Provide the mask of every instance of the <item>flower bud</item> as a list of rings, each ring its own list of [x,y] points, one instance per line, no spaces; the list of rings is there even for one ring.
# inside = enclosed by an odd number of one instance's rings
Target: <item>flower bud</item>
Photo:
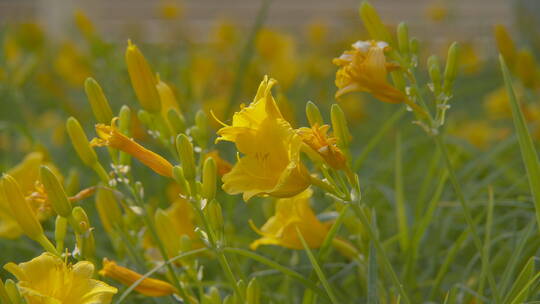
[[[123,105],[120,110],[119,114],[118,127],[120,131],[120,133],[128,135],[132,133],[130,132],[131,118],[131,111],[129,107],[125,105]],[[129,165],[130,163],[130,156],[129,154],[122,151],[120,151],[119,163],[123,165]]]
[[[220,294],[218,289],[214,286],[211,286],[208,294],[209,298],[211,304],[220,304],[222,303]]]
[[[257,279],[256,277],[253,277],[248,284],[246,291],[246,303],[251,304],[259,304],[260,302],[261,289],[260,284]]]
[[[165,114],[172,109],[179,110],[178,104],[171,88],[163,81],[159,78],[159,75],[157,75],[157,81],[156,88],[158,92],[160,98],[163,114]]]
[[[458,62],[458,45],[455,41],[449,48],[448,52],[447,61],[444,74],[444,78],[443,91],[448,94],[451,90],[455,79],[457,74]]]
[[[68,118],[66,125],[67,130],[73,146],[77,153],[79,157],[87,166],[92,167],[98,162],[97,156],[95,152],[91,147],[89,143],[88,139],[84,131],[78,121],[73,117]]]
[[[383,23],[380,17],[374,7],[367,1],[363,1],[360,7],[359,13],[365,27],[370,35],[371,39],[387,42],[390,46],[394,47],[394,43],[392,38],[387,28]]]
[[[103,123],[108,123],[112,120],[113,116],[109,103],[100,86],[94,78],[88,77],[85,82],[85,91],[95,117],[98,122]]]
[[[128,70],[132,86],[137,96],[139,102],[144,109],[150,112],[159,112],[161,108],[160,98],[156,87],[157,83],[156,77],[147,61],[136,45],[132,44],[130,39],[128,41],[128,45],[125,56]]]
[[[334,131],[334,135],[337,139],[338,147],[345,151],[347,150],[352,137],[349,130],[344,112],[339,105],[333,104],[331,108],[331,117],[332,127]]]
[[[0,303],[12,304],[12,303],[7,292],[6,291],[4,284],[4,283],[1,278],[0,281]]]
[[[199,110],[196,114],[195,121],[195,125],[191,130],[191,134],[193,138],[199,146],[203,148],[203,149],[206,148],[209,137],[208,134],[208,119],[205,113],[201,110]]]
[[[67,217],[71,214],[72,208],[71,204],[67,196],[63,187],[60,182],[56,176],[49,168],[45,166],[40,166],[40,177],[41,181],[44,186],[49,202],[51,203],[54,210],[57,214],[63,217]]]
[[[402,22],[398,25],[397,30],[398,43],[400,52],[404,55],[407,55],[409,52],[409,38],[408,27],[406,23]]]
[[[122,219],[122,213],[119,207],[116,199],[113,192],[107,188],[99,187],[96,192],[95,199],[96,208],[102,224],[106,232],[110,235],[114,230],[114,226],[123,226]]]
[[[205,160],[203,167],[202,186],[202,196],[206,199],[210,201],[214,199],[216,194],[216,189],[217,171],[216,164],[213,158],[210,157]]]
[[[180,249],[180,240],[177,235],[175,231],[173,223],[165,211],[161,209],[157,209],[154,215],[155,228],[160,240],[163,244],[169,257],[172,257],[178,254]]]
[[[223,220],[222,209],[220,203],[216,200],[211,200],[207,205],[204,211],[207,215],[209,221],[215,231],[220,232],[223,230]]]
[[[438,56],[433,55],[428,58],[427,65],[428,63],[428,69],[431,80],[433,84],[433,89],[434,93],[436,93],[440,91],[442,78]]]
[[[66,217],[61,216],[57,216],[56,218],[55,225],[55,238],[56,250],[59,252],[63,252],[64,248],[64,242],[67,230],[67,224],[68,222]]]
[[[172,129],[173,133],[173,134],[177,134],[182,133],[186,131],[186,122],[184,117],[178,110],[174,109],[170,109],[167,114],[167,120]]]
[[[22,298],[16,283],[13,280],[9,279],[5,281],[4,287],[7,295],[12,304],[22,304],[27,302]]]
[[[181,166],[174,166],[173,169],[173,179],[176,181],[180,188],[180,193],[184,194],[185,195],[190,195],[189,184],[184,175],[184,172]]]
[[[185,178],[189,181],[194,181],[196,174],[195,160],[194,157],[193,145],[185,134],[179,134],[176,139],[176,146]]]
[[[410,53],[416,56],[419,56],[420,47],[418,39],[415,38],[411,38],[410,40],[409,49]]]
[[[25,234],[32,239],[38,241],[44,237],[43,229],[36,215],[29,202],[25,198],[19,185],[15,179],[7,174],[3,174],[1,181],[1,186],[5,200],[9,205],[12,215]]]
[[[75,227],[73,227],[76,233],[77,246],[80,251],[83,258],[90,260],[94,260],[95,256],[95,241],[93,233],[93,229],[90,224],[89,219],[86,213],[82,207],[78,206],[73,209],[72,214]]]
[[[140,110],[137,113],[138,120],[141,121],[143,125],[150,129],[154,129],[153,127],[152,118],[149,112],[148,112],[144,110]]]
[[[310,101],[308,101],[306,105],[306,115],[309,123],[312,127],[316,125],[321,126],[324,124],[323,118],[317,105]]]

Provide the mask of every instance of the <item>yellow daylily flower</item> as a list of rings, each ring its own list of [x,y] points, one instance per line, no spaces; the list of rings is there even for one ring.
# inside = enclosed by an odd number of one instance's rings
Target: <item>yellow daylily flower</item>
[[[116,125],[117,118],[113,118],[110,126],[103,124],[96,124],[95,128],[96,132],[99,137],[94,139],[90,142],[91,146],[108,146],[122,151],[131,155],[140,161],[145,165],[160,175],[167,177],[172,177],[172,169],[173,167],[171,163],[161,156],[145,148],[136,142],[121,133]]]
[[[258,230],[251,221],[252,228],[263,237],[261,237],[250,244],[250,249],[255,250],[261,245],[276,245],[292,249],[304,249],[296,229],[299,230],[307,244],[311,248],[319,248],[322,244],[329,230],[329,225],[319,221],[308,203],[312,194],[312,189],[308,189],[293,197],[280,199],[276,200],[275,215],[270,217],[264,225]]]
[[[28,304],[42,304],[65,303],[90,304],[107,304],[111,302],[113,295],[117,293],[117,289],[101,281],[92,279],[94,269],[94,265],[87,261],[82,261],[72,265],[68,265],[60,258],[48,253],[44,253],[28,262],[18,264],[10,263],[6,264],[4,268],[15,276],[19,280],[17,284],[22,295]]]
[[[321,126],[315,125],[310,128],[302,127],[297,132],[305,143],[320,155],[321,155],[328,165],[335,169],[344,169],[346,165],[346,157],[336,145],[337,140],[335,137],[327,135],[330,125],[323,125]]]
[[[75,87],[82,87],[87,77],[91,76],[91,67],[88,58],[71,42],[66,42],[62,44],[54,61],[54,67],[57,73],[69,84]]]
[[[127,286],[130,286],[142,277],[142,275],[125,267],[120,266],[115,262],[105,258],[103,261],[103,269],[98,272],[102,276],[111,278]],[[134,290],[146,296],[154,297],[158,297],[170,295],[176,293],[176,289],[170,284],[161,280],[149,278],[146,278],[141,281]]]
[[[39,169],[41,165],[45,165],[52,169],[58,177],[62,177],[53,164],[45,161],[42,152],[31,152],[23,160],[23,161],[11,169],[7,171],[7,174],[13,177],[20,187],[22,193],[29,202],[32,209],[39,220],[44,220],[50,216],[53,212],[50,204],[44,195],[44,191],[39,183]],[[11,239],[19,237],[23,232],[11,214],[8,202],[0,194],[0,238],[9,238]]]
[[[351,92],[366,92],[370,93],[376,98],[382,101],[392,103],[399,103],[405,101],[405,95],[399,90],[391,85],[387,79],[388,73],[399,68],[397,64],[388,63],[385,56],[385,51],[389,48],[386,42],[378,41],[358,41],[352,45],[352,50],[345,51],[340,57],[334,59],[333,61],[339,68],[336,74],[336,78],[335,82],[338,89],[334,97],[339,98],[344,95]]]
[[[223,176],[223,189],[230,194],[242,193],[245,201],[256,195],[268,195],[278,197],[288,197],[296,195],[306,189],[310,183],[310,178],[306,169],[300,160],[300,151],[302,140],[294,131],[281,114],[271,93],[271,88],[277,81],[265,77],[259,88],[254,100],[249,106],[243,108],[234,114],[232,125],[221,128],[217,132],[220,136],[217,141],[224,140],[234,142],[239,152],[243,154],[238,160],[230,172]]]

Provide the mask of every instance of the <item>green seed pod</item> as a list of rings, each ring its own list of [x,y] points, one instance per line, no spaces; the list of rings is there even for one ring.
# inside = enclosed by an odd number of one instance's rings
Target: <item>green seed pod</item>
[[[216,164],[213,158],[209,157],[205,161],[203,166],[202,187],[202,196],[209,201],[213,200],[216,194],[217,180],[217,169]]]
[[[399,49],[402,55],[408,55],[409,51],[409,38],[408,27],[406,23],[402,22],[398,25],[397,29],[397,33]]]
[[[92,167],[98,162],[97,156],[95,152],[91,146],[85,133],[78,121],[73,117],[68,118],[66,125],[67,130],[73,146],[77,153],[79,157],[87,166]]]
[[[111,122],[113,115],[109,103],[100,86],[94,78],[88,77],[85,82],[85,91],[95,117],[98,122],[107,124]]]
[[[176,139],[176,146],[185,178],[189,181],[194,181],[196,176],[196,169],[194,156],[193,145],[185,134],[179,134]]]
[[[453,42],[448,51],[447,61],[444,74],[444,78],[443,91],[447,94],[449,94],[452,88],[455,79],[457,74],[458,64],[458,52],[459,48],[457,42]]]
[[[339,105],[333,104],[331,108],[331,120],[334,133],[337,139],[338,145],[342,150],[347,150],[352,137],[349,130],[345,115],[343,111]]]
[[[52,206],[55,212],[59,215],[63,217],[67,217],[71,214],[72,208],[71,204],[67,196],[63,187],[60,182],[56,176],[49,168],[45,166],[40,166],[40,178],[43,185],[47,194],[48,199]]]
[[[324,124],[323,118],[317,105],[310,101],[308,101],[306,105],[306,115],[309,123],[312,127],[316,125],[321,126]]]

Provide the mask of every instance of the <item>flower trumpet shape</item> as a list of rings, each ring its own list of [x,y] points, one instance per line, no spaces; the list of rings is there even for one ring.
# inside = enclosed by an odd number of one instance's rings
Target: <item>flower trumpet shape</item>
[[[279,199],[276,201],[275,214],[259,229],[251,222],[252,227],[261,237],[250,244],[250,249],[255,250],[261,245],[276,245],[292,249],[302,249],[304,248],[298,234],[297,229],[301,233],[307,244],[311,248],[319,248],[322,244],[329,230],[329,225],[319,221],[308,203],[312,194],[312,189],[308,189],[303,192],[293,197],[289,198]]]
[[[392,103],[399,103],[405,101],[405,96],[401,91],[394,87],[388,82],[387,77],[388,73],[399,68],[396,64],[386,62],[385,52],[388,48],[388,44],[384,42],[368,41],[358,41],[352,45],[352,50],[345,51],[340,57],[334,59],[333,61],[339,68],[336,74],[335,84],[339,88],[334,97],[338,98],[350,92],[367,92],[373,94],[374,97],[382,101]]]
[[[116,125],[117,118],[113,118],[110,126],[103,124],[97,124],[95,127],[98,137],[93,139],[90,144],[93,146],[108,146],[122,151],[131,155],[140,161],[145,165],[160,175],[167,177],[172,177],[172,170],[173,166],[163,157],[145,148],[133,140],[120,133]]]
[[[142,275],[127,268],[117,265],[116,263],[105,258],[103,261],[103,269],[99,271],[99,275],[111,278],[127,286],[131,285],[143,277]],[[144,295],[152,297],[159,297],[173,294],[177,291],[172,285],[164,281],[150,278],[144,278],[135,288],[136,291]]]
[[[94,304],[106,304],[110,303],[113,295],[117,293],[117,289],[101,281],[92,279],[94,269],[94,265],[84,260],[73,265],[68,265],[60,258],[48,253],[44,253],[30,261],[18,264],[10,263],[6,264],[4,268],[15,276],[19,280],[17,284],[22,295],[28,304],[63,303]]]
[[[217,141],[224,140],[234,142],[239,152],[243,154],[238,160],[230,172],[223,176],[223,189],[230,194],[242,193],[245,201],[256,195],[268,195],[276,197],[291,197],[305,190],[310,185],[310,178],[306,169],[300,160],[300,151],[302,140],[283,117],[271,93],[271,88],[277,81],[265,77],[260,86],[253,102],[234,114],[231,126],[226,125],[217,131],[220,136]]]

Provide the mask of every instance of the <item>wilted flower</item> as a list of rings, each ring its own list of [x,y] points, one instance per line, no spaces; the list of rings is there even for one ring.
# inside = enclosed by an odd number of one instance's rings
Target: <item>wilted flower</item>
[[[381,101],[392,103],[404,102],[405,95],[399,90],[391,85],[387,79],[388,73],[399,68],[397,64],[387,62],[385,52],[388,48],[388,43],[380,41],[358,41],[352,45],[353,49],[346,51],[339,57],[334,59],[333,63],[337,65],[339,69],[336,74],[336,78],[335,82],[338,89],[334,97],[338,98],[350,92],[368,92]]]
[[[277,81],[265,77],[259,88],[254,100],[249,106],[243,108],[234,114],[232,125],[221,128],[217,132],[220,136],[217,141],[224,140],[234,142],[237,148],[244,156],[238,157],[238,161],[229,173],[223,176],[223,189],[230,194],[242,193],[245,201],[256,195],[269,195],[277,197],[288,197],[298,194],[308,187],[310,183],[310,177],[305,167],[300,161],[300,151],[302,140],[294,131],[289,124],[282,116],[271,93],[271,88]]]
[[[94,270],[94,266],[91,262],[83,261],[79,262],[74,265],[67,264],[60,258],[48,253],[44,253],[28,262],[18,264],[10,263],[6,264],[4,268],[15,276],[19,281],[17,285],[27,304],[57,303],[100,304],[106,304],[110,303],[113,295],[117,293],[117,289],[101,281],[92,279]]]
[[[143,277],[142,275],[134,271],[116,264],[116,263],[105,258],[103,261],[103,269],[98,272],[102,276],[111,278],[127,286],[131,285]],[[145,278],[135,287],[135,291],[147,296],[154,297],[159,297],[174,294],[177,290],[170,284],[161,280],[149,278]]]
[[[323,125],[321,126],[315,125],[310,128],[302,127],[297,132],[305,143],[323,157],[323,158],[333,169],[343,169],[346,165],[346,158],[342,151],[337,147],[336,142],[337,142],[336,138],[327,134],[330,127],[329,125]]]
[[[261,245],[277,245],[288,248],[295,249],[302,249],[304,248],[298,235],[297,228],[310,248],[317,248],[321,246],[328,232],[329,226],[319,221],[308,203],[312,194],[312,189],[308,189],[303,192],[293,197],[280,199],[276,200],[275,214],[267,220],[267,222],[258,230],[251,221],[253,229],[262,237],[251,243],[250,248],[255,251]]]
[[[102,124],[98,124],[95,126],[96,132],[99,137],[92,140],[90,144],[93,146],[108,146],[122,151],[131,155],[140,161],[145,165],[160,175],[167,177],[172,177],[172,170],[173,166],[165,159],[161,156],[145,148],[133,140],[120,133],[116,124],[118,118],[114,118],[110,126]]]

